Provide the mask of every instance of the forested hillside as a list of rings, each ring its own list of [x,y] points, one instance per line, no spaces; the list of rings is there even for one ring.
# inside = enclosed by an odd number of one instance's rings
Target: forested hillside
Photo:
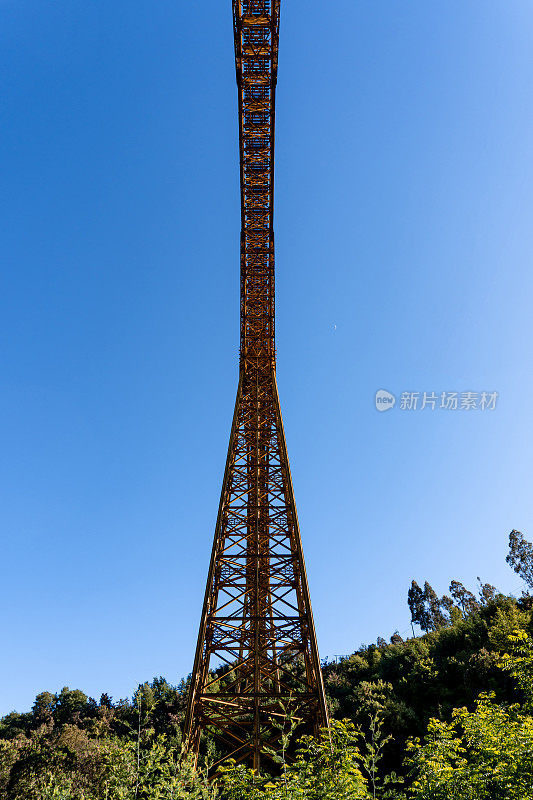
[[[9,714],[0,721],[0,799],[9,800],[61,798],[77,800],[192,797],[265,798],[291,797],[310,798],[418,797],[423,798],[533,798],[533,627],[532,623],[533,547],[516,530],[510,534],[508,563],[524,580],[524,594],[520,599],[504,596],[488,584],[480,584],[475,594],[453,579],[448,595],[439,598],[427,581],[422,589],[414,580],[407,594],[413,622],[422,629],[421,635],[403,640],[398,634],[364,647],[335,663],[323,664],[324,680],[333,724],[331,741],[304,740],[295,745],[298,734],[288,718],[284,731],[291,756],[275,776],[256,776],[240,766],[224,774],[216,783],[208,784],[202,771],[194,775],[187,759],[181,758],[181,728],[188,681],[174,687],[161,677],[140,685],[131,700],[114,700],[104,693],[98,701],[75,689],[39,693],[30,712]],[[204,759],[214,759],[214,746],[206,741]]]

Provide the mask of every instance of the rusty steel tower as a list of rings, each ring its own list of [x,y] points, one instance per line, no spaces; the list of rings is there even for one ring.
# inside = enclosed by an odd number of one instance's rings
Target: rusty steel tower
[[[274,246],[273,219],[275,90],[277,74],[280,0],[233,0],[235,58],[238,93],[241,201],[240,288],[240,359],[239,382],[185,721],[184,735],[190,751],[198,753],[201,730],[208,729],[224,746],[226,756],[258,767],[270,758],[268,749],[281,749],[279,723],[289,710],[301,723],[300,732],[315,732],[328,723],[320,664],[276,382],[274,332]],[[215,662],[224,669],[212,672]]]

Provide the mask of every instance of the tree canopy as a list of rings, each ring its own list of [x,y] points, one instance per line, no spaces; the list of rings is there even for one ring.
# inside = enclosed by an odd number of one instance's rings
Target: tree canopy
[[[447,595],[440,597],[426,580],[422,587],[413,580],[407,598],[413,621],[423,633],[404,640],[396,631],[387,642],[383,636],[338,661],[322,665],[332,725],[320,739],[298,737],[297,721],[288,719],[279,724],[283,751],[274,755],[279,768],[272,774],[254,773],[242,765],[228,766],[209,783],[206,769],[220,756],[211,740],[205,738],[197,771],[182,751],[181,732],[188,682],[174,686],[161,676],[139,685],[131,698],[115,700],[104,692],[98,701],[79,690],[66,687],[57,692],[41,691],[29,712],[8,714],[0,722],[0,800],[157,800],[182,798],[248,800],[365,798],[439,800],[533,800],[533,621],[532,617],[533,547],[520,532],[510,532],[508,562],[528,587],[520,599],[502,595],[490,584],[479,581],[476,594],[454,579]]]

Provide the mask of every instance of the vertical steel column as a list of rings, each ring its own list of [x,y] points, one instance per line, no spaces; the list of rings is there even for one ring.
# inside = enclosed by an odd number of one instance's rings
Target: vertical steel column
[[[324,690],[275,376],[274,234],[273,229],[275,93],[277,74],[279,25],[279,0],[233,0],[236,75],[238,88],[241,195],[241,237],[240,378],[185,721],[185,734],[189,749],[198,752],[201,730],[208,730],[224,745],[224,758],[250,762],[257,770],[272,750],[281,749],[280,729],[272,723],[284,719],[287,710],[300,722],[300,733],[315,732],[328,723]],[[211,672],[215,658],[219,665],[216,673]]]

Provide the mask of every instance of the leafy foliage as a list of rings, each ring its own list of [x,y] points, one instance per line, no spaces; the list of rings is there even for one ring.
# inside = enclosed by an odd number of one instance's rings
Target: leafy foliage
[[[303,800],[356,800],[368,797],[365,780],[360,769],[361,758],[358,747],[359,733],[350,721],[333,721],[330,731],[324,731],[320,739],[312,737],[303,737],[299,740],[295,760],[287,766],[280,777],[262,776],[245,767],[237,765],[224,769],[221,774],[221,789],[224,796],[231,800],[284,800],[288,798],[299,798]]]
[[[516,530],[512,530],[509,536],[509,552],[506,558],[507,562],[524,581],[527,585],[529,589],[533,589],[533,545],[525,539],[522,533]]]
[[[502,666],[517,678],[524,693],[524,703],[507,706],[496,702],[494,693],[481,693],[472,712],[464,708],[453,710],[452,721],[448,723],[433,719],[429,722],[428,731],[423,744],[416,738],[407,743],[411,755],[409,760],[415,779],[410,790],[410,796],[427,800],[439,800],[452,797],[458,800],[491,800],[496,797],[511,800],[533,800],[533,718],[530,714],[533,698],[533,661],[531,640],[520,631],[509,639],[515,646],[515,657],[507,655],[502,660]]]
[[[256,773],[237,763],[220,771],[214,783],[207,780],[207,767],[217,759],[212,742],[205,740],[201,765],[196,768],[182,750],[180,729],[186,700],[187,681],[174,688],[163,677],[140,685],[131,700],[117,700],[104,693],[98,702],[81,691],[64,687],[59,693],[41,692],[28,713],[10,713],[0,721],[0,800],[227,800],[324,800],[348,798],[443,800],[533,800],[533,598],[526,594],[519,600],[499,594],[491,584],[479,582],[477,596],[455,579],[441,599],[426,580],[423,590],[414,580],[407,596],[413,620],[425,633],[405,640],[395,631],[388,644],[382,637],[335,663],[324,663],[323,672],[333,726],[319,740],[307,736],[294,743],[298,723],[287,715],[278,722],[282,751],[270,754],[277,767],[276,775]],[[518,531],[511,531],[508,563],[533,589],[533,547]],[[223,668],[216,675],[224,681]]]

